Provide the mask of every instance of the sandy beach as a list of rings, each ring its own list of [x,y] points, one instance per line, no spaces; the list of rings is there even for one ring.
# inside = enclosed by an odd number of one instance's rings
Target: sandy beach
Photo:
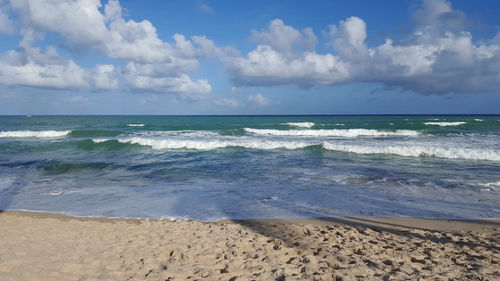
[[[233,280],[463,280],[500,280],[500,222],[491,220],[471,221],[450,221],[407,218],[361,219],[344,219],[340,218],[297,220],[224,221],[212,222],[89,218],[78,218],[55,214],[23,212],[1,212],[0,217],[0,280]]]

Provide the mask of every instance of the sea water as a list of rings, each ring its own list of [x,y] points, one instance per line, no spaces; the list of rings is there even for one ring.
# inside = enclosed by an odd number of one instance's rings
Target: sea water
[[[0,209],[57,212],[80,216],[161,218],[186,218],[204,220],[266,218],[304,218],[338,216],[404,216],[438,218],[500,218],[500,116],[491,115],[469,116],[431,116],[31,116],[0,116]]]

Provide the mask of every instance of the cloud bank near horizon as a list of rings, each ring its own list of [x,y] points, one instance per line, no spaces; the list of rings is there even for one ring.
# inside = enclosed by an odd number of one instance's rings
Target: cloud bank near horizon
[[[405,38],[399,40],[388,38],[378,46],[367,46],[367,23],[361,18],[353,16],[329,26],[320,39],[311,28],[298,29],[279,19],[272,20],[267,28],[251,31],[250,40],[257,44],[254,49],[243,55],[234,47],[221,47],[203,35],[186,38],[183,34],[174,34],[170,43],[160,39],[154,25],[149,20],[135,21],[124,17],[123,9],[117,0],[109,0],[104,5],[98,0],[67,1],[63,0],[13,0],[9,2],[0,0],[0,33],[22,35],[17,48],[0,54],[0,85],[13,87],[20,86],[63,89],[87,89],[104,91],[127,90],[138,92],[174,94],[184,99],[195,100],[210,97],[213,88],[207,79],[194,80],[189,76],[200,68],[200,59],[212,57],[220,60],[235,87],[294,85],[303,88],[353,83],[379,83],[391,88],[396,88],[426,95],[457,93],[482,93],[498,90],[500,85],[500,33],[488,40],[474,41],[471,32],[467,32],[467,16],[460,11],[454,10],[449,2],[444,0],[433,1],[425,0],[412,16],[415,26],[414,31]],[[72,58],[81,54],[82,50],[95,52],[107,62],[89,67],[79,66]],[[68,55],[61,55],[56,47],[42,43],[46,34],[56,34],[61,42],[59,47]],[[261,95],[249,97],[256,104],[265,105],[270,103]],[[217,103],[234,107],[238,104],[229,99],[220,99]],[[326,44],[330,51],[318,53],[318,44]]]

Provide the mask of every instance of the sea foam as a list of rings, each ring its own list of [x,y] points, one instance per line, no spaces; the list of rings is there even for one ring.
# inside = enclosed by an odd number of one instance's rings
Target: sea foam
[[[126,124],[130,127],[142,127],[146,125],[144,124],[141,123],[137,124]]]
[[[25,130],[21,131],[1,131],[0,134],[0,138],[55,138],[62,137],[67,135],[72,132],[70,130],[60,131],[49,130],[47,131],[36,131]]]
[[[370,129],[336,129],[304,130],[286,130],[266,129],[262,129],[244,128],[245,131],[249,133],[260,135],[287,136],[296,136],[319,137],[358,137],[362,136],[367,137],[398,136],[418,136],[420,132],[410,130],[385,131]]]
[[[457,126],[462,125],[468,123],[466,122],[424,122],[425,125],[442,126]]]
[[[183,149],[206,150],[211,150],[232,147],[241,147],[251,149],[260,149],[264,150],[273,149],[300,149],[315,144],[310,142],[286,141],[276,141],[247,138],[236,139],[236,138],[224,140],[204,140],[182,139],[165,139],[141,137],[132,137],[130,138],[120,138],[116,139],[118,142],[125,143],[137,144],[145,146],[149,146],[154,149]],[[92,141],[96,143],[103,143],[112,139],[93,139]]]
[[[310,128],[314,126],[316,124],[312,122],[289,122],[287,123],[283,123],[286,125],[298,127],[305,128]]]
[[[341,144],[327,142],[323,142],[323,147],[328,150],[354,153],[361,154],[390,154],[402,156],[413,157],[425,156],[455,159],[485,160],[496,161],[500,161],[500,152],[492,149],[478,149],[455,147],[437,147],[413,145],[397,145],[377,146],[363,145]]]

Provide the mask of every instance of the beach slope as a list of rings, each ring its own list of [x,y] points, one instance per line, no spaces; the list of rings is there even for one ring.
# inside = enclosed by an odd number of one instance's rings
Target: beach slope
[[[341,219],[234,221],[203,222],[191,221],[79,218],[55,214],[20,212],[1,212],[0,217],[0,280],[234,280],[416,280],[420,278],[436,280],[500,280],[500,221],[447,221],[404,218],[374,219]]]

